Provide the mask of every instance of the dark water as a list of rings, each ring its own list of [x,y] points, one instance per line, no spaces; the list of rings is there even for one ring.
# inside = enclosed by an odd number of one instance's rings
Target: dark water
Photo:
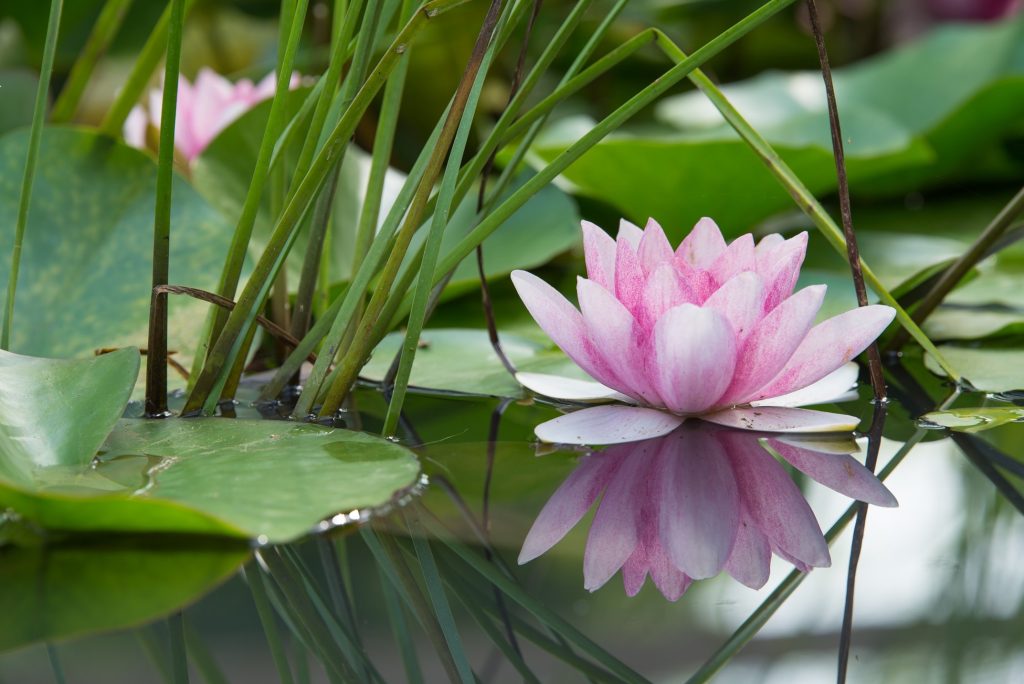
[[[429,484],[412,504],[292,545],[254,549],[210,539],[98,538],[0,548],[0,682],[183,682],[173,664],[184,652],[191,682],[446,681],[474,676],[483,682],[681,681],[719,669],[716,682],[817,682],[835,680],[854,524],[821,539],[851,509],[851,498],[816,480],[842,490],[865,486],[844,442],[775,442],[689,423],[663,439],[597,451],[537,446],[532,427],[559,414],[553,407],[524,402],[412,395],[404,418],[405,441],[417,447]],[[870,507],[857,572],[849,682],[1024,682],[1024,501],[1019,493],[1024,466],[1024,425],[1013,424],[971,435],[921,429],[913,418],[948,398],[951,390],[917,367],[890,369],[891,404],[882,431],[877,465],[899,508]],[[366,390],[346,420],[370,432],[379,428],[385,404],[379,394]],[[860,401],[831,408],[861,416],[866,427],[874,411],[862,387]],[[767,621],[748,643],[733,634],[749,619]],[[737,524],[751,554],[745,559],[729,557]],[[999,402],[980,395],[960,395],[955,406]],[[694,573],[718,576],[689,582],[677,568],[680,562]],[[532,561],[516,563],[529,534]],[[275,665],[274,649],[288,661],[283,675]],[[864,462],[866,438],[854,459]]]

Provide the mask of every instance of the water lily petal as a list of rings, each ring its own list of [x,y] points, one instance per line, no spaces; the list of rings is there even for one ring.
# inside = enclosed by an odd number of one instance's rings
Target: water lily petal
[[[752,234],[744,234],[733,241],[716,259],[709,269],[712,273],[717,283],[724,283],[735,276],[745,271],[753,271],[755,267],[755,247]]]
[[[518,559],[518,564],[523,564],[545,553],[566,535],[583,517],[600,494],[614,478],[622,462],[621,456],[599,453],[584,457],[576,468],[554,493],[540,512],[527,535]]]
[[[727,446],[727,450],[745,510],[772,545],[791,557],[811,567],[827,567],[830,563],[828,548],[814,515],[799,489],[782,466],[754,440],[747,436],[723,434],[719,436]]]
[[[816,481],[833,490],[855,499],[883,507],[897,507],[898,502],[891,492],[863,465],[848,454],[825,453],[796,446],[793,442],[785,442],[778,440],[769,440],[768,444],[790,464]]]
[[[640,227],[625,219],[620,219],[619,228],[615,241],[623,241],[632,247],[633,251],[637,252],[643,236],[643,231]]]
[[[767,581],[770,575],[771,547],[766,537],[758,528],[749,513],[741,505],[741,515],[735,543],[725,568],[732,577],[746,586],[755,589],[760,589]]]
[[[856,363],[851,362],[843,365],[817,381],[796,391],[762,400],[751,402],[752,407],[764,405],[794,407],[851,400],[857,398],[857,392],[853,391],[856,386],[859,374],[859,368]]]
[[[758,246],[757,269],[764,279],[766,284],[765,313],[772,310],[792,294],[807,250],[808,236],[807,232],[802,232],[791,238],[774,244],[773,248],[766,247],[762,257],[761,246]],[[761,243],[767,242],[767,237]]]
[[[654,409],[616,405],[603,405],[572,412],[538,425],[535,429],[535,434],[540,440],[551,443],[586,445],[598,445],[631,442],[662,436],[672,431],[684,421],[683,417]]]
[[[740,502],[737,484],[721,444],[707,431],[684,430],[663,441],[662,451],[667,461],[662,473],[662,487],[659,526],[661,542],[675,566],[689,577],[700,579],[715,576],[725,566],[734,545],[739,523]]]
[[[614,275],[616,256],[616,242],[603,229],[588,221],[581,221],[585,259],[588,278],[610,290],[614,289],[615,279]]]
[[[603,361],[591,348],[582,315],[565,297],[541,279],[525,271],[512,271],[511,278],[517,291],[533,318],[549,337],[576,363],[586,372],[600,382],[606,385],[614,384],[615,378],[608,368],[603,366]]]
[[[652,218],[649,219],[638,247],[638,253],[643,270],[649,274],[664,263],[670,263],[673,259],[674,252],[663,230],[659,223]]]
[[[639,319],[640,326],[645,332],[649,332],[666,311],[681,304],[691,302],[673,265],[669,263],[663,263],[648,275],[641,298],[641,310],[642,314]]]
[[[652,338],[652,349],[648,357],[648,373],[653,385],[669,409],[677,413],[695,414],[703,411],[717,402],[732,378],[736,361],[736,350],[731,326],[723,315],[712,309],[701,308],[690,304],[684,304],[666,312],[655,326]]]
[[[755,248],[755,256],[759,265],[770,255],[772,251],[780,245],[785,242],[785,238],[781,234],[775,233],[770,233],[762,238],[757,244]]]
[[[765,291],[763,279],[754,272],[743,272],[728,280],[704,302],[703,307],[714,309],[722,313],[731,325],[736,346],[741,347],[763,314]]]
[[[790,393],[805,387],[822,378],[849,361],[861,352],[884,331],[895,316],[895,310],[882,304],[857,308],[826,320],[811,329],[782,369],[751,398],[759,400]]]
[[[617,244],[615,268],[615,285],[614,292],[615,296],[633,316],[639,317],[641,310],[641,301],[644,288],[645,276],[638,255],[628,239],[620,235]]]
[[[703,415],[701,419],[727,427],[753,431],[777,433],[805,433],[848,432],[854,430],[860,421],[858,417],[798,408],[766,406],[745,408],[734,408]]]
[[[520,384],[537,394],[555,399],[576,402],[593,402],[620,401],[633,404],[634,399],[596,381],[580,379],[550,374],[527,372],[518,372],[515,377]]]
[[[783,369],[807,334],[822,303],[826,289],[824,285],[806,287],[787,299],[760,320],[738,352],[736,371],[731,383],[721,400],[722,404],[737,404],[764,397],[757,392]]]
[[[651,387],[646,375],[644,355],[638,346],[634,330],[636,323],[632,315],[621,302],[602,286],[590,280],[578,278],[577,290],[585,326],[595,352],[603,361],[603,367],[608,368],[614,377],[614,386],[653,405],[661,405],[661,399]]]
[[[692,230],[684,239],[676,251],[676,255],[679,260],[691,266],[706,270],[710,268],[712,264],[727,247],[726,243],[718,226],[712,219],[705,217],[697,222]]]

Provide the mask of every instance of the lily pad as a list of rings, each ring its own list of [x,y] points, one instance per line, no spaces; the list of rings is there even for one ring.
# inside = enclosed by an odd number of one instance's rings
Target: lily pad
[[[102,347],[146,346],[150,290],[156,165],[148,155],[85,129],[50,127],[44,131],[23,253],[10,350],[45,356],[68,357],[90,354]],[[172,282],[214,289],[231,233],[218,214],[181,179],[176,177],[173,188],[170,276]],[[29,131],[20,129],[0,137],[0,226],[0,254],[10,255]],[[187,366],[208,305],[183,298],[170,298],[169,348],[180,352],[176,358]],[[0,258],[0,280],[6,282],[11,260]]]
[[[410,377],[410,386],[421,389],[452,393],[501,397],[524,397],[523,389],[502,365],[490,344],[486,331],[463,329],[427,329],[422,334]],[[585,375],[560,351],[550,346],[514,334],[501,334],[502,349],[518,370],[563,375],[585,379]],[[370,361],[362,370],[361,377],[372,382],[382,380],[404,338],[404,332],[395,332],[385,337],[375,350]]]
[[[983,431],[1014,422],[1024,422],[1024,407],[1010,406],[989,406],[991,407],[959,408],[933,412],[924,415],[921,419],[925,423],[948,428],[955,431],[971,433]]]
[[[1008,310],[992,310],[957,307],[939,307],[925,322],[923,329],[932,340],[970,340],[991,337],[1002,337],[1024,335],[1024,312]]]
[[[177,610],[199,598],[229,577],[248,558],[249,550],[243,546],[221,545],[217,548],[154,548],[121,546],[106,543],[87,547],[57,546],[23,548],[7,547],[0,549],[0,602],[4,607],[5,620],[0,621],[0,652],[37,642],[53,641],[139,625]]]
[[[973,158],[992,148],[1024,112],[1024,18],[989,26],[948,26],[913,44],[833,73],[843,124],[849,180],[853,192],[894,195],[967,172],[977,176]],[[634,222],[653,216],[679,235],[703,215],[713,216],[731,235],[745,232],[756,222],[793,205],[792,201],[761,161],[731,129],[701,92],[693,92],[660,101],[654,113],[664,126],[623,131],[599,143],[565,171],[564,177],[578,192],[612,203]],[[726,95],[816,195],[831,192],[836,185],[822,81],[818,72],[770,73],[723,88]],[[542,161],[550,161],[593,125],[579,118],[564,120],[547,131],[532,149]]]
[[[1008,349],[972,348],[944,345],[937,348],[943,356],[976,390],[998,393],[1024,390],[1024,349]],[[930,355],[925,355],[925,364],[928,369],[939,375],[946,375]]]
[[[402,446],[362,433],[280,421],[213,419],[124,420],[115,426],[94,464],[75,461],[34,468],[29,481],[0,480],[0,506],[9,507],[45,528],[68,531],[213,533],[280,543],[301,536],[332,515],[385,505],[414,485],[420,473],[416,456]]]

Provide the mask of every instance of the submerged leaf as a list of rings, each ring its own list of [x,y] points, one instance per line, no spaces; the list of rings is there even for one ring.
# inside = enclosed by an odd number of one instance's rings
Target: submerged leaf
[[[955,431],[971,433],[983,431],[1014,422],[1024,422],[1024,407],[1012,406],[991,406],[972,408],[959,408],[932,412],[920,417],[924,423],[948,428]]]
[[[938,348],[944,358],[952,365],[973,388],[986,392],[1009,392],[1024,389],[1024,349],[998,349],[958,347],[950,345],[943,345]],[[925,366],[937,375],[946,375],[941,368],[930,355],[925,355]]]

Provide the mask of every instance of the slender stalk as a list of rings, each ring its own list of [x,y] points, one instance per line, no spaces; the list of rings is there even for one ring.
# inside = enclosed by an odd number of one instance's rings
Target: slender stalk
[[[229,684],[228,680],[203,640],[200,634],[187,623],[184,623],[184,635],[185,645],[191,660],[202,677],[206,684]]]
[[[278,221],[265,249],[238,301],[239,305],[228,319],[222,332],[211,347],[207,362],[185,404],[185,413],[197,412],[212,413],[217,404],[219,387],[223,385],[222,375],[233,363],[241,347],[243,330],[251,328],[256,314],[267,296],[268,286],[282,264],[294,240],[299,221],[322,184],[334,161],[343,150],[363,114],[382,86],[409,42],[428,20],[468,0],[433,0],[423,6],[404,27],[357,94],[352,103],[327,137],[326,142],[317,154],[308,172],[296,189]]]
[[[50,118],[53,123],[68,122],[74,116],[81,98],[98,61],[106,52],[122,25],[125,16],[133,0],[107,0],[104,5],[88,38],[72,68],[65,84],[52,109]]]
[[[385,574],[381,570],[380,575],[381,590],[392,631],[402,659],[407,681],[411,684],[422,684],[423,678],[416,653],[415,644],[409,630],[396,590]]]
[[[337,164],[327,176],[325,185],[315,203],[310,223],[306,253],[304,258],[290,324],[291,333],[297,338],[305,335],[309,326],[313,299],[318,282],[318,276],[322,263],[323,250],[328,230],[331,224],[331,212],[335,197],[341,167]]]
[[[494,56],[494,50],[486,48],[496,24],[501,3],[493,1],[485,23],[485,30],[481,30],[474,51],[473,60],[479,53],[479,63],[472,77],[472,82],[451,147],[447,165],[443,174],[437,201],[425,243],[425,249],[406,333],[400,353],[400,362],[382,431],[384,436],[392,436],[396,428],[407,389],[412,367],[425,319],[428,299],[432,288],[432,274],[439,255],[444,232],[452,211],[458,173],[465,152],[483,85]],[[463,78],[468,78],[472,60]]]
[[[856,236],[853,225],[849,186],[846,169],[844,148],[841,128],[828,55],[819,21],[815,0],[807,0],[807,6],[825,88],[833,151],[837,175],[837,184],[841,218],[848,259],[859,307],[864,307],[868,305],[867,295]],[[868,346],[869,369],[872,388],[876,403],[885,401],[886,393],[879,349],[875,341]]]
[[[65,684],[66,679],[57,648],[50,642],[46,642],[46,649],[47,655],[56,684]]]
[[[48,24],[35,100],[25,164],[23,172],[15,230],[15,235],[11,256],[11,268],[8,282],[3,323],[0,333],[0,349],[9,350],[22,248],[28,220],[36,168],[46,112],[46,103],[58,37],[63,0],[51,0]]]
[[[920,325],[929,317],[945,298],[978,262],[982,260],[1011,226],[1024,210],[1024,188],[1022,188],[1000,211],[971,245],[968,250],[958,257],[944,272],[912,312],[913,319]],[[905,330],[901,330],[893,338],[888,346],[888,350],[897,351],[909,340]]]
[[[100,124],[100,130],[103,134],[116,138],[120,137],[123,126],[131,110],[140,99],[166,50],[173,5],[169,5],[161,16],[138,55],[132,70],[113,103]],[[185,12],[186,16],[196,0],[186,0]]]
[[[320,415],[328,416],[337,411],[352,385],[368,351],[368,342],[396,277],[413,234],[419,226],[434,183],[455,136],[468,103],[475,78],[480,69],[498,18],[501,5],[500,0],[492,0],[469,61],[461,79],[444,123],[438,144],[432,151],[425,173],[418,186],[404,223],[396,238],[396,244],[382,271],[364,315],[359,324],[351,347],[339,363],[337,374],[324,400]]]
[[[281,684],[292,684],[293,680],[285,648],[278,631],[273,612],[261,572],[252,564],[247,564],[243,570],[246,581],[250,589],[260,622],[266,637],[271,656],[277,670]]]
[[[169,264],[171,207],[173,179],[174,143],[181,48],[185,10],[185,0],[172,0],[170,19],[168,28],[159,144],[153,238],[152,287],[146,368],[146,413],[153,418],[167,414],[167,295],[154,289],[168,284]]]
[[[167,618],[169,637],[171,671],[174,684],[189,684],[189,678],[186,647],[185,643],[183,618],[182,613],[178,612]]]
[[[856,576],[862,548],[868,510],[868,503],[858,502],[847,576],[843,618],[838,653],[837,684],[844,684],[847,676],[848,662],[852,639],[853,617]],[[874,405],[874,416],[870,427],[867,453],[864,466],[871,472],[875,472],[888,405],[882,401],[876,401]]]

